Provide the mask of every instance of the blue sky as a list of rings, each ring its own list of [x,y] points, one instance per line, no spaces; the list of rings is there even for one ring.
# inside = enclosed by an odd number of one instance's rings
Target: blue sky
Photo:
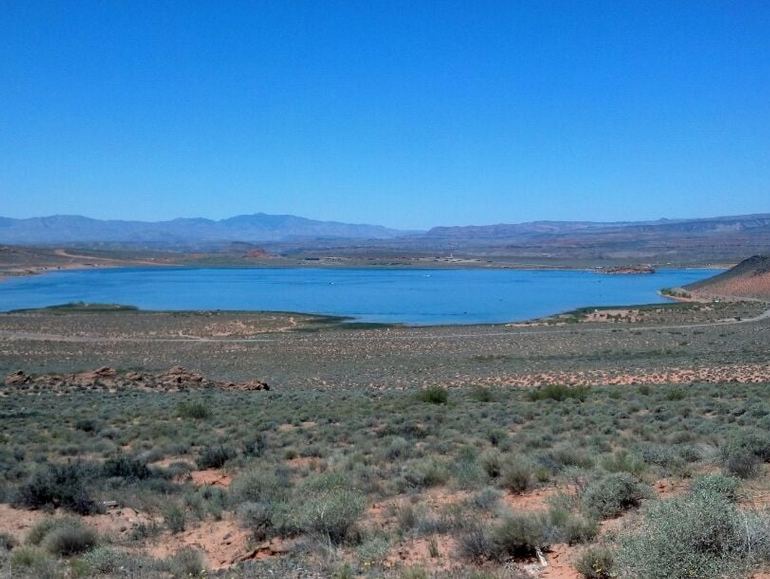
[[[552,219],[616,220],[706,216],[770,211],[770,3],[765,1],[505,1],[410,1],[140,2],[0,0],[0,214],[17,218],[68,212],[103,218],[162,219],[184,216],[224,217],[261,211],[410,228]]]

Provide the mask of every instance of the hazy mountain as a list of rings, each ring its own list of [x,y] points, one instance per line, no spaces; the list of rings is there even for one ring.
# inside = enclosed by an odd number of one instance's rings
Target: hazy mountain
[[[153,222],[91,219],[86,217],[62,215],[24,219],[0,218],[0,243],[30,245],[86,243],[111,243],[173,245],[192,245],[228,241],[259,242],[274,242],[318,238],[341,239],[388,239],[406,233],[377,225],[351,224],[329,221],[320,221],[289,215],[272,215],[258,213],[251,215],[242,215],[218,221],[200,218],[182,218],[166,221]]]
[[[546,221],[478,226],[436,227],[426,232],[405,232],[374,225],[359,225],[314,220],[288,215],[270,215],[259,213],[215,221],[201,218],[183,218],[159,222],[100,220],[77,216],[59,216],[25,219],[0,218],[0,244],[49,246],[66,244],[112,248],[141,246],[149,249],[217,250],[235,242],[259,244],[275,254],[296,256],[333,255],[361,257],[460,254],[518,261],[618,262],[733,261],[755,253],[770,253],[770,214],[633,222]]]
[[[504,224],[477,226],[434,227],[424,235],[429,238],[460,239],[512,240],[536,236],[583,234],[614,233],[633,234],[658,233],[667,234],[698,233],[705,234],[729,231],[743,231],[756,228],[760,229],[770,227],[770,214],[751,215],[679,220],[662,219],[654,221],[628,222],[547,221],[539,221],[516,224]]]

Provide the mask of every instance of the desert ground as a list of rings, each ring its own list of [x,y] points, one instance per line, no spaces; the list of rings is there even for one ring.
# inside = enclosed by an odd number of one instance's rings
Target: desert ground
[[[770,304],[759,301],[723,301],[617,308],[588,308],[524,324],[440,327],[367,326],[338,319],[290,313],[152,312],[93,306],[0,314],[0,371],[7,376],[0,390],[0,563],[11,577],[177,577],[201,575],[227,577],[762,577],[770,559],[770,478],[766,475],[770,458]]]

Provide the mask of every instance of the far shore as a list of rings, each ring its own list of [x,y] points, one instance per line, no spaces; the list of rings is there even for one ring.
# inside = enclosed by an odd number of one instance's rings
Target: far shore
[[[0,265],[0,283],[13,278],[34,276],[63,271],[88,271],[98,269],[156,268],[161,267],[199,269],[295,269],[299,268],[316,269],[415,269],[458,270],[469,269],[551,271],[580,271],[591,272],[603,275],[654,275],[654,272],[636,271],[635,265],[625,266],[612,266],[624,269],[620,271],[609,270],[605,265],[567,264],[519,263],[491,262],[473,259],[455,259],[451,261],[434,261],[423,258],[402,262],[384,260],[373,263],[362,260],[342,260],[332,257],[327,259],[309,260],[270,259],[243,263],[228,261],[215,263],[154,261],[150,259],[133,260],[84,256],[77,257],[90,257],[89,261],[8,267],[3,269]],[[690,263],[681,265],[676,264],[654,265],[655,270],[679,269],[683,270],[696,269],[723,270],[729,268],[736,264]],[[676,299],[673,295],[666,298]]]

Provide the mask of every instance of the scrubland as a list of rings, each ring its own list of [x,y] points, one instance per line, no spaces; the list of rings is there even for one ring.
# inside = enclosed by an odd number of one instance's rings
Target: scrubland
[[[766,380],[610,385],[599,380],[587,385],[543,384],[517,388],[504,381],[515,373],[601,370],[603,366],[628,373],[647,368],[766,364],[768,322],[661,330],[637,322],[577,323],[565,328],[348,329],[274,320],[259,334],[259,316],[178,317],[175,326],[156,328],[156,339],[184,332],[182,341],[151,341],[142,313],[113,313],[91,318],[71,314],[30,314],[5,317],[0,363],[33,372],[87,369],[97,363],[155,370],[173,359],[221,380],[249,376],[270,381],[270,391],[244,391],[218,387],[183,388],[177,391],[76,383],[54,388],[0,386],[0,569],[10,577],[33,577],[487,577],[761,577],[770,560],[770,477],[770,397]],[[271,342],[229,342],[224,327],[238,328],[237,339],[268,338]],[[237,345],[240,364],[232,366],[217,354]],[[84,341],[57,339],[67,327]],[[103,353],[120,350],[130,366]],[[661,354],[661,344],[688,342]],[[355,374],[355,356],[359,356],[364,374]],[[202,326],[217,322],[213,338]],[[18,355],[21,350],[37,351],[37,358]],[[433,381],[422,370],[436,366]],[[310,355],[328,347],[326,358]]]

